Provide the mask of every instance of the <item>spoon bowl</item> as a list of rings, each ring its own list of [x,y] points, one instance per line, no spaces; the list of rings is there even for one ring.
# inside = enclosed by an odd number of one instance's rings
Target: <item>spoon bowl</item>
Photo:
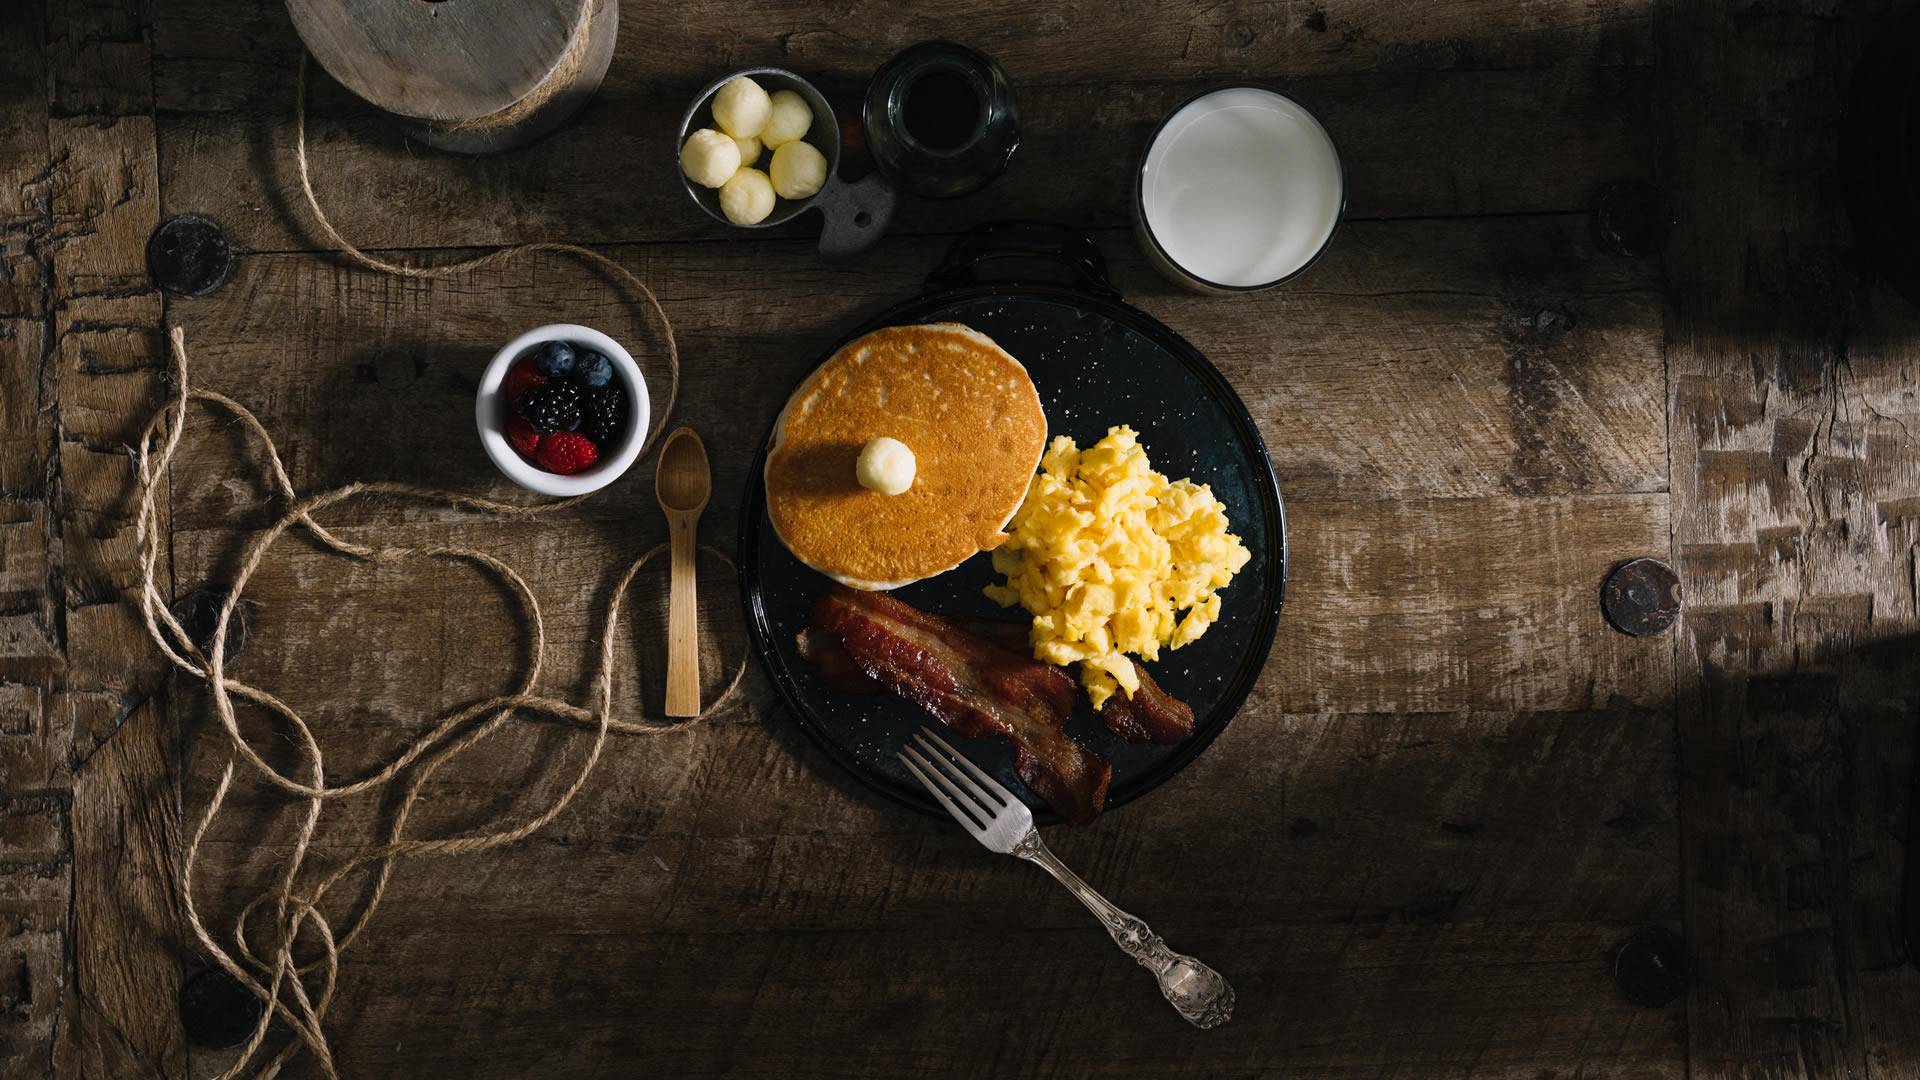
[[[656,496],[669,525],[671,549],[671,583],[668,631],[668,668],[666,684],[665,714],[670,717],[692,717],[700,713],[696,567],[697,524],[711,494],[711,470],[702,440],[691,428],[684,426],[673,431],[662,445],[656,469]]]
[[[656,470],[656,497],[664,512],[670,515],[678,513],[698,514],[703,510],[711,495],[711,471],[703,442],[692,428],[683,426],[672,432],[662,446]]]

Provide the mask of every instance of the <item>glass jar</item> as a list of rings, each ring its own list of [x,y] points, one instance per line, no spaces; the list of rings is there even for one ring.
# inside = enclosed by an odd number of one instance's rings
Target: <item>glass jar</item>
[[[898,189],[928,198],[953,198],[978,191],[1004,172],[1019,142],[1018,110],[1013,90],[1003,70],[989,56],[955,42],[931,41],[911,46],[882,65],[868,87],[862,110],[868,146],[879,169]]]

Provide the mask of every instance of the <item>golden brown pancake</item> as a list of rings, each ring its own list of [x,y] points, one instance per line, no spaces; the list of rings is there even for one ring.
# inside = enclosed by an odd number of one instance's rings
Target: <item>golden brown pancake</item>
[[[765,472],[769,515],[777,534],[799,560],[846,584],[865,589],[893,588],[945,571],[1004,540],[1003,529],[1023,500],[1046,443],[1046,423],[1037,393],[1024,367],[985,335],[956,323],[883,328],[853,341],[834,354],[797,389],[777,421]],[[898,439],[915,454],[915,479],[906,493],[888,496],[860,486],[855,464],[865,443],[882,436]]]

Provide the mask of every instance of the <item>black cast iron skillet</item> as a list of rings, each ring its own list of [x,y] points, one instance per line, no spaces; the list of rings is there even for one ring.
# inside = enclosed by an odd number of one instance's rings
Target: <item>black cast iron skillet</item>
[[[1029,222],[1003,222],[983,226],[960,238],[927,280],[927,292],[863,323],[821,357],[822,363],[842,344],[881,326],[956,321],[983,331],[1025,364],[1041,396],[1051,435],[1071,435],[1084,448],[1121,423],[1133,426],[1157,471],[1210,484],[1253,558],[1223,593],[1222,618],[1199,640],[1148,667],[1163,687],[1195,708],[1196,734],[1173,748],[1130,744],[1108,733],[1083,697],[1067,732],[1114,763],[1108,809],[1138,798],[1171,778],[1213,742],[1251,692],[1271,648],[1286,588],[1286,537],[1282,498],[1261,436],[1241,401],[1219,372],[1185,340],[1155,319],[1121,301],[1092,239],[1061,227]],[[877,792],[929,814],[944,814],[893,755],[914,730],[934,721],[915,706],[888,695],[850,695],[829,690],[797,655],[794,638],[831,581],[794,559],[773,532],[764,507],[763,472],[771,419],[743,501],[740,529],[741,583],[752,647],[795,720],[828,755]],[[895,596],[924,610],[959,618],[1024,618],[1024,612],[1000,608],[980,591],[997,580],[984,553],[946,574],[897,590]],[[1066,284],[1029,280],[981,280],[980,266],[1013,258],[1045,263],[1069,276]],[[1022,795],[1005,739],[978,739],[955,745]],[[1042,822],[1056,818],[1028,796]]]

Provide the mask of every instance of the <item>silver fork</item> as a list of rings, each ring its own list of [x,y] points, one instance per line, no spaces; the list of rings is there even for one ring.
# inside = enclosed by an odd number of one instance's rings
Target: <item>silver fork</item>
[[[1041,866],[1097,916],[1122,950],[1154,974],[1165,997],[1186,1020],[1203,1029],[1219,1026],[1229,1018],[1236,1000],[1232,988],[1216,971],[1192,957],[1174,952],[1140,919],[1113,905],[1064,865],[1046,848],[1033,824],[1032,813],[1022,801],[927,728],[896,756],[975,839],[994,852],[1013,855]]]

